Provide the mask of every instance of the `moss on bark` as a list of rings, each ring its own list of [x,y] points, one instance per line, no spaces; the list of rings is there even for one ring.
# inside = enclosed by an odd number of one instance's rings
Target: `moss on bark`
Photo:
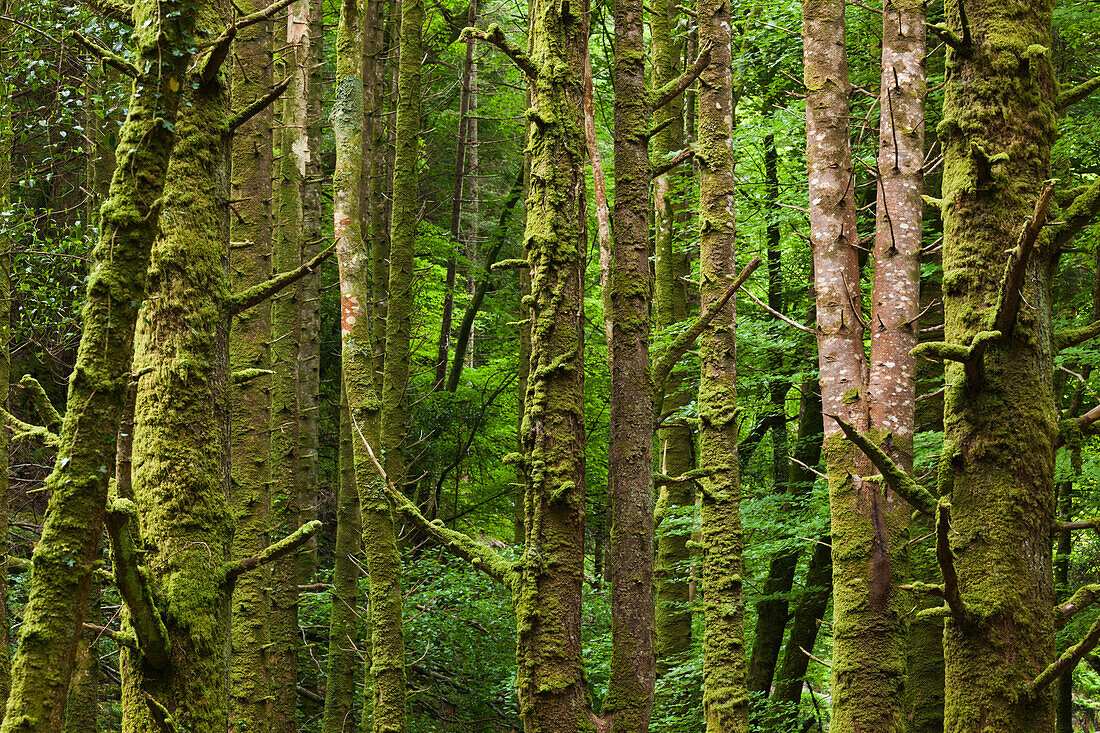
[[[82,318],[84,326],[71,380],[57,464],[46,485],[52,497],[33,562],[35,567],[18,650],[12,663],[12,689],[2,731],[53,731],[62,728],[62,715],[105,509],[109,473],[103,460],[103,448],[115,441],[128,384],[137,311],[145,296],[145,279],[169,157],[174,142],[173,125],[190,58],[188,53],[201,3],[190,0],[143,2],[134,5],[138,67],[146,71],[134,86],[116,154],[119,162],[101,213],[100,239],[92,255],[93,261]]]
[[[1031,700],[1019,693],[1053,658],[1054,645],[1052,608],[1055,600],[1051,563],[1050,522],[1054,514],[1053,451],[1057,417],[1052,385],[1051,266],[1054,253],[1048,236],[1042,233],[1028,265],[1021,296],[1029,307],[1020,308],[1011,337],[988,343],[984,357],[984,377],[978,385],[965,378],[962,364],[948,363],[946,373],[943,491],[950,492],[955,563],[970,622],[964,627],[949,618],[945,632],[945,730],[951,733],[985,730],[1048,731],[1055,721],[1050,687]],[[1052,4],[1046,0],[1022,6],[1002,0],[967,0],[965,7],[971,45],[968,54],[949,53],[944,118],[938,129],[945,156],[943,184],[945,341],[966,346],[978,332],[988,330],[1001,295],[1006,251],[1014,248],[1049,173],[1050,148],[1055,134],[1055,84],[1050,60]],[[947,5],[948,26],[961,29],[960,5]]]
[[[342,394],[340,414],[339,483],[337,502],[337,519],[329,639],[328,667],[324,710],[321,727],[322,733],[344,733],[356,730],[355,720],[352,712],[356,678],[358,637],[359,565],[354,558],[360,551],[361,523],[359,501],[355,479],[353,442],[354,438],[346,401]]]
[[[144,304],[136,337],[135,364],[138,380],[133,443],[132,476],[145,571],[172,647],[166,666],[156,670],[139,652],[123,650],[123,729],[125,733],[161,733],[169,717],[178,728],[200,733],[224,731],[228,726],[227,684],[230,602],[221,567],[231,557],[232,517],[229,505],[227,391],[228,387],[227,322],[228,147],[225,133],[229,104],[225,72],[185,85],[187,104],[177,124],[179,140],[169,165],[160,230],[149,265],[149,297]],[[221,32],[228,20],[227,2],[204,4],[200,19],[200,40]]]
[[[745,682],[742,582],[742,546],[739,474],[737,457],[738,415],[736,392],[736,320],[734,303],[730,301],[699,338],[700,378],[698,404],[700,427],[699,467],[714,473],[700,481],[703,604],[705,627],[703,645],[704,694],[703,704],[707,733],[739,733],[748,730],[748,698]],[[700,293],[704,312],[723,295],[735,270],[734,178],[732,141],[734,109],[729,5],[719,0],[698,0],[699,43],[711,46],[710,62],[700,77],[697,154],[699,163]]]
[[[269,544],[270,514],[270,378],[266,373],[231,388],[230,413],[231,500],[234,526],[233,557],[239,560],[254,556]],[[231,144],[232,167],[231,198],[235,203],[230,228],[230,283],[233,291],[240,291],[266,281],[272,275],[271,252],[271,212],[272,116],[270,108],[263,110],[234,131]],[[266,566],[241,577],[234,585],[232,601],[232,643],[229,686],[230,728],[235,733],[271,730],[272,680],[268,661],[271,570]],[[270,60],[272,45],[272,23],[266,20],[244,29],[236,37],[231,70],[235,111],[266,94],[273,82]],[[238,313],[230,327],[229,358],[231,372],[270,369],[269,342],[271,326],[270,300]],[[251,13],[265,7],[258,0],[241,6],[242,12]]]

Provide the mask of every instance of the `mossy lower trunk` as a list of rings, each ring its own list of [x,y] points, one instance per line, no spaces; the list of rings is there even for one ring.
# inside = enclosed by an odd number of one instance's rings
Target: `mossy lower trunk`
[[[334,177],[334,221],[341,294],[341,365],[351,427],[355,478],[361,508],[363,548],[370,581],[370,664],[366,672],[362,730],[389,733],[405,730],[405,663],[402,631],[401,560],[396,544],[390,506],[381,492],[379,476],[369,456],[368,447],[379,457],[381,453],[379,430],[381,408],[375,381],[375,360],[371,350],[374,337],[369,308],[372,260],[366,254],[360,226],[361,181],[363,158],[363,87],[362,68],[364,36],[361,21],[362,8],[359,0],[342,1],[337,37],[336,102],[332,117],[337,155]]]
[[[146,573],[171,644],[166,666],[156,669],[141,653],[123,650],[123,733],[163,733],[168,717],[178,729],[199,733],[224,732],[229,724],[227,695],[230,605],[221,566],[231,557],[232,517],[227,499],[229,492],[227,414],[227,247],[228,150],[225,128],[229,105],[226,74],[218,73],[206,82],[186,83],[188,103],[177,124],[179,139],[169,167],[159,237],[153,250],[149,272],[149,297],[145,301],[136,338],[135,364],[138,380],[132,458],[132,482]],[[228,20],[228,3],[216,2],[203,7],[200,40],[221,32]]]
[[[98,642],[101,632],[86,627],[82,633],[66,702],[64,729],[65,733],[94,733],[99,730],[98,721],[100,684],[99,651]],[[102,588],[95,583],[90,591],[85,621],[88,623],[101,625],[103,622],[100,604]]]
[[[1034,697],[1020,693],[1054,656],[1053,609],[1055,598],[1051,562],[1050,522],[1055,510],[1053,446],[1057,415],[1052,383],[1051,275],[1055,252],[1047,234],[1040,234],[1023,279],[1019,312],[1006,326],[1012,331],[985,348],[984,375],[969,379],[960,363],[947,364],[940,491],[951,497],[952,542],[961,595],[968,613],[964,624],[948,618],[945,633],[945,730],[954,733],[999,730],[1027,732],[1050,731],[1054,723],[1053,695],[1049,687]],[[938,130],[945,157],[943,182],[945,342],[967,345],[977,332],[991,329],[1002,294],[1006,251],[1013,250],[1033,213],[1043,181],[1048,177],[1051,145],[1056,131],[1054,108],[1055,86],[1050,59],[1052,2],[1041,0],[1022,6],[1003,0],[968,0],[964,6],[971,42],[968,54],[949,53],[944,115]],[[947,22],[953,28],[962,28],[958,4],[947,5]]]
[[[265,374],[231,387],[230,413],[231,499],[233,510],[233,556],[238,559],[253,557],[269,544],[270,514],[270,377]],[[232,165],[231,199],[235,202],[230,228],[230,285],[237,292],[267,280],[271,275],[272,116],[269,107],[233,132],[231,145]],[[230,667],[230,730],[239,733],[271,730],[272,681],[268,661],[270,609],[270,569],[265,566],[241,577],[234,585],[232,603],[232,645]],[[234,110],[239,110],[266,94],[271,86],[272,23],[263,21],[240,31],[231,65]],[[237,314],[230,328],[229,355],[231,371],[270,370],[269,345],[272,312],[269,300]],[[264,8],[260,1],[241,6],[245,14]]]
[[[100,239],[92,254],[93,262],[82,317],[84,326],[70,383],[57,463],[46,484],[52,498],[35,552],[30,596],[20,631],[20,643],[12,664],[12,689],[2,731],[59,731],[100,534],[103,526],[109,471],[104,470],[103,446],[111,444],[117,434],[129,382],[134,331],[139,304],[144,300],[149,252],[154,239],[169,156],[175,140],[173,125],[190,58],[186,50],[193,42],[195,21],[204,4],[191,0],[149,3],[143,0],[134,4],[138,68],[147,70],[132,94],[115,157],[119,162],[101,213]]]
[[[731,300],[699,338],[700,377],[698,407],[700,426],[699,466],[714,473],[699,482],[701,511],[703,603],[705,626],[703,645],[704,711],[707,733],[739,733],[748,731],[748,698],[745,682],[742,582],[742,535],[741,531],[736,380],[735,307]],[[730,8],[720,0],[698,0],[699,42],[711,46],[710,62],[700,77],[697,156],[699,162],[700,288],[702,309],[710,309],[728,287],[735,270],[734,169],[732,142],[734,122]]]
[[[655,640],[656,673],[660,677],[691,647],[691,612],[688,603],[687,565],[690,555],[688,547],[691,532],[685,528],[685,515],[695,505],[691,484],[681,483],[661,487],[661,516],[656,538],[656,560],[654,572],[656,581]],[[686,255],[677,249],[676,229],[684,206],[676,187],[682,176],[674,172],[654,178],[653,186],[654,252],[654,318],[658,329],[665,331],[687,319],[688,311],[686,287],[680,278],[687,275]],[[651,62],[654,88],[659,88],[676,78],[680,49],[672,42],[670,25],[677,14],[669,0],[656,0],[651,17]],[[657,431],[657,464],[662,474],[677,476],[694,468],[694,439],[692,430],[684,421],[673,419],[665,420]],[[683,101],[681,96],[653,113],[654,128],[669,123],[653,137],[653,159],[661,163],[683,147]],[[691,395],[681,391],[682,375],[674,371],[666,382],[661,412],[668,415],[691,402]]]
[[[340,415],[339,484],[337,500],[337,520],[329,637],[328,667],[324,710],[321,727],[322,733],[349,733],[356,730],[356,723],[353,713],[353,701],[358,663],[357,644],[358,633],[359,565],[354,558],[360,551],[361,523],[359,501],[355,480],[353,444],[354,437],[345,399],[342,393]]]
[[[592,731],[580,642],[585,513],[583,381],[583,271],[587,241],[584,184],[583,74],[588,34],[588,3],[566,4],[534,0],[531,4],[530,55],[537,71],[529,110],[531,171],[524,238],[531,275],[530,308],[531,356],[521,437],[527,476],[525,499],[525,544],[513,588],[517,633],[517,692],[525,733]]]

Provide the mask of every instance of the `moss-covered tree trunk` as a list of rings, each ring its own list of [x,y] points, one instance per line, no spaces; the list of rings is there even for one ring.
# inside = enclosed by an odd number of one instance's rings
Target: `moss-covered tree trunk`
[[[353,712],[353,699],[359,663],[357,651],[359,584],[360,569],[353,556],[359,555],[361,528],[359,499],[356,487],[354,466],[353,431],[347,411],[347,404],[342,394],[340,412],[339,483],[337,501],[337,520],[329,634],[328,670],[325,692],[325,704],[321,727],[322,733],[348,733],[357,729]]]
[[[228,324],[227,245],[228,148],[225,130],[230,107],[225,72],[207,76],[197,69],[185,84],[187,104],[177,123],[179,140],[169,165],[159,236],[153,248],[149,272],[149,294],[142,308],[136,339],[135,370],[138,376],[132,459],[133,505],[120,498],[112,507],[112,522],[127,516],[126,526],[145,553],[113,554],[117,578],[140,562],[153,604],[160,609],[160,619],[149,618],[149,608],[130,607],[134,628],[160,627],[166,642],[159,651],[143,644],[140,651],[123,650],[123,729],[125,733],[161,733],[171,726],[194,733],[225,731],[229,722],[227,697],[230,603],[222,566],[230,559],[233,528],[229,504],[226,328]],[[199,41],[219,35],[229,21],[228,3],[217,1],[201,6]]]
[[[278,61],[279,73],[291,81],[279,104],[278,146],[281,152],[277,165],[276,222],[272,254],[274,270],[283,272],[300,266],[305,248],[303,194],[309,156],[307,125],[307,108],[310,31],[308,0],[299,0],[288,7],[285,27],[277,29],[277,38],[286,50]],[[271,401],[271,507],[273,540],[281,539],[295,530],[300,522],[301,467],[299,461],[301,414],[299,403],[301,361],[299,357],[305,282],[291,285],[273,298],[270,338],[272,378]],[[271,566],[271,608],[269,662],[272,672],[272,730],[276,733],[292,733],[297,730],[298,584],[298,558],[288,555]]]
[[[389,506],[381,491],[379,478],[367,450],[381,456],[379,432],[380,406],[375,379],[375,361],[371,349],[374,337],[369,307],[372,261],[365,248],[361,231],[360,207],[363,154],[363,49],[362,8],[358,0],[344,0],[341,6],[337,40],[336,104],[332,116],[338,162],[334,176],[334,213],[337,254],[340,271],[342,368],[351,424],[355,477],[361,507],[363,546],[370,580],[370,632],[372,652],[364,703],[363,729],[386,733],[405,730],[405,666],[401,615],[400,560]]]
[[[269,543],[270,515],[270,376],[260,374],[230,389],[230,491],[233,516],[233,557],[240,559],[256,556]],[[271,277],[272,114],[268,107],[234,131],[231,144],[232,173],[229,263],[231,288],[239,291],[258,284]],[[271,730],[272,679],[269,667],[270,571],[265,567],[241,577],[234,586],[232,602],[232,642],[230,672],[230,729],[236,733]],[[271,70],[272,24],[266,20],[242,30],[236,38],[231,67],[234,109],[239,111],[269,92],[274,78]],[[269,345],[272,308],[267,300],[238,314],[230,326],[229,361],[231,371],[270,370]],[[245,14],[264,8],[262,1],[240,6]]]
[[[971,0],[947,4],[947,25],[968,42],[962,53],[950,52],[943,120],[938,128],[945,157],[943,182],[945,342],[969,346],[979,331],[999,330],[1002,336],[989,342],[968,371],[962,363],[947,363],[941,493],[950,495],[953,551],[965,616],[945,621],[945,730],[954,733],[987,730],[1050,731],[1055,719],[1050,687],[1035,696],[1020,694],[1052,658],[1054,647],[1050,522],[1054,511],[1053,448],[1057,416],[1052,384],[1051,284],[1054,245],[1047,233],[1040,233],[1020,284],[1004,285],[1006,257],[1014,263],[1049,169],[1050,149],[1055,132],[1053,71],[1050,62],[1052,3],[1046,0],[1022,6],[1000,0]],[[1024,307],[1006,308],[1017,291]]]
[[[588,35],[587,2],[566,4],[534,0],[531,4],[530,56],[534,69],[529,146],[531,167],[524,238],[531,275],[530,307],[531,354],[521,438],[528,481],[525,494],[525,545],[513,591],[517,629],[517,691],[525,732],[557,730],[561,733],[593,730],[580,647],[581,598],[584,552],[583,270],[587,240],[584,189],[583,71]]]
[[[695,503],[690,483],[675,483],[662,486],[657,504],[661,507],[656,539],[656,562],[654,572],[656,583],[655,640],[656,673],[662,675],[691,645],[691,613],[688,603],[687,565],[690,555],[688,547],[691,532],[685,528],[685,515]],[[676,245],[683,209],[682,174],[671,172],[654,178],[652,191],[654,224],[654,318],[656,327],[664,333],[688,318],[687,290],[681,277],[687,276],[687,257]],[[677,77],[680,49],[672,42],[670,25],[678,15],[668,0],[656,0],[650,19],[653,87],[660,88]],[[678,476],[694,467],[694,439],[691,427],[681,420],[671,418],[663,421],[657,431],[656,449],[659,472],[669,476]],[[652,139],[652,157],[658,164],[667,160],[683,147],[684,98],[679,97],[653,112],[653,127],[660,130]],[[681,390],[682,377],[674,370],[666,382],[664,398],[660,405],[661,416],[673,413],[691,401],[691,396]]]
[[[810,660],[806,653],[814,648],[821,624],[824,619],[832,589],[832,568],[831,549],[827,535],[816,544],[807,569],[805,582],[798,600],[794,604],[788,637],[776,676],[776,680],[771,699],[777,712],[773,729],[779,731],[790,730],[799,718],[798,714],[807,670]]]
[[[20,631],[20,644],[12,665],[12,687],[3,731],[56,731],[62,727],[62,715],[104,516],[109,471],[104,470],[103,446],[111,443],[117,434],[129,382],[134,331],[139,304],[144,300],[146,271],[155,234],[168,160],[174,142],[173,125],[189,58],[199,3],[187,0],[152,3],[143,0],[134,4],[138,68],[145,70],[140,83],[134,86],[116,154],[118,165],[101,213],[100,239],[95,249],[82,316],[84,327],[69,390],[57,462],[47,484],[51,497],[41,538],[35,549],[30,597]]]
[[[737,453],[738,429],[736,394],[735,308],[730,301],[700,337],[700,379],[698,405],[700,425],[699,466],[713,473],[699,482],[701,509],[703,607],[704,611],[704,715],[708,733],[740,733],[748,730],[748,698],[746,690],[742,587],[742,537],[740,517],[740,492]],[[699,165],[700,273],[701,306],[705,311],[721,298],[735,271],[734,170],[732,139],[734,123],[730,7],[721,0],[698,0],[699,44],[711,46],[710,61],[700,77],[697,154]]]
[[[320,160],[322,147],[323,37],[321,1],[309,0],[304,3],[308,33],[298,33],[288,28],[288,37],[299,36],[295,59],[303,51],[299,46],[305,45],[305,59],[294,71],[299,78],[287,89],[303,97],[304,129],[296,142],[305,148],[305,171],[301,191],[303,230],[301,244],[301,262],[308,262],[320,252],[324,245],[322,186],[326,176]],[[317,517],[319,499],[320,382],[321,277],[309,277],[302,281],[298,344],[299,470],[299,513],[303,522]],[[317,568],[317,543],[313,540],[298,554],[299,568],[298,580],[304,583],[310,583]],[[288,22],[301,23],[300,16],[292,15]],[[300,12],[302,8],[293,7],[292,13]]]
[[[12,128],[10,73],[9,69],[11,53],[6,44],[10,30],[6,21],[0,21],[0,212],[6,214],[10,206],[13,137]],[[6,407],[10,383],[10,336],[11,304],[10,252],[13,242],[8,232],[0,232],[0,273],[0,407]],[[7,578],[8,532],[8,449],[9,443],[6,429],[0,429],[0,554],[0,578]],[[0,700],[6,701],[10,687],[10,651],[7,582],[0,587]],[[9,0],[0,0],[0,15],[8,16]]]
[[[643,733],[649,729],[655,680],[653,563],[654,557],[653,478],[653,394],[649,357],[651,278],[649,261],[650,169],[648,149],[651,112],[646,79],[642,0],[619,0],[615,5],[614,127],[615,187],[613,255],[609,299],[611,307],[610,480],[610,562],[612,633],[611,677],[601,713],[615,731]]]

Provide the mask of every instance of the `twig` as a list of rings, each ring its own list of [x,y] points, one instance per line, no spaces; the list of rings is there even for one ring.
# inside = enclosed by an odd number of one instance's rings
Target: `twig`
[[[817,657],[810,652],[806,650],[802,646],[798,646],[799,650],[804,654],[810,659],[826,667],[831,669],[831,665],[827,662]]]
[[[756,304],[775,317],[803,332],[816,335],[816,331],[812,328],[806,326],[775,310],[752,294],[743,284],[740,289],[744,293]]]

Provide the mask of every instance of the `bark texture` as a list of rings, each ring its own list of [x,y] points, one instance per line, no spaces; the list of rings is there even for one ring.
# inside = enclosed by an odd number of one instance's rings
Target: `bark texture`
[[[84,327],[70,384],[57,461],[46,485],[51,497],[40,541],[35,548],[30,596],[20,631],[20,644],[12,664],[12,689],[2,731],[59,731],[86,602],[105,509],[109,471],[105,470],[102,449],[116,437],[130,377],[133,338],[138,308],[145,296],[145,279],[168,162],[175,139],[173,126],[190,56],[186,50],[192,42],[196,19],[204,4],[190,0],[157,3],[140,1],[133,5],[138,67],[147,70],[133,90],[115,157],[119,162],[101,213],[100,238],[94,251],[82,318]]]
[[[270,375],[262,374],[230,388],[230,491],[233,516],[233,557],[240,559],[254,556],[268,545],[270,522]],[[269,107],[236,129],[231,141],[233,215],[230,219],[230,285],[235,292],[258,284],[271,277],[272,115]],[[234,586],[232,602],[232,646],[230,668],[230,729],[237,733],[271,730],[273,684],[268,663],[271,577],[267,566],[241,577]],[[268,92],[273,82],[271,67],[272,24],[267,20],[241,30],[235,41],[231,68],[234,111],[238,111]],[[232,372],[270,369],[269,343],[271,324],[271,305],[268,300],[238,314],[230,328],[229,361]],[[256,12],[266,5],[258,0],[241,6],[242,13]]]
[[[969,346],[977,333],[1002,324],[1010,329],[985,347],[981,379],[969,378],[963,364],[947,363],[940,492],[951,497],[952,546],[966,618],[945,621],[945,730],[954,733],[985,730],[1048,731],[1054,724],[1054,705],[1050,687],[1034,697],[1021,692],[1052,658],[1054,589],[1051,564],[1050,519],[1054,515],[1053,450],[1057,414],[1052,385],[1051,274],[1054,249],[1049,235],[1041,233],[1026,268],[1019,297],[1028,305],[1001,324],[995,314],[1005,298],[1005,251],[1015,250],[1049,171],[1050,149],[1055,133],[1055,84],[1050,60],[1052,3],[1043,1],[1021,6],[999,0],[968,0],[964,7],[954,2],[947,5],[947,23],[962,38],[964,9],[970,46],[966,53],[949,52],[944,118],[938,129],[945,156],[943,183],[945,342]]]
[[[731,300],[699,338],[700,380],[698,407],[700,426],[699,467],[715,473],[700,481],[704,631],[704,715],[708,733],[739,733],[748,731],[748,698],[745,682],[742,582],[742,543],[739,474],[737,455],[738,425],[736,390],[735,307]],[[734,166],[732,139],[734,120],[730,7],[724,0],[698,0],[699,44],[711,46],[710,62],[700,77],[698,131],[701,308],[708,311],[727,289],[735,271]]]

